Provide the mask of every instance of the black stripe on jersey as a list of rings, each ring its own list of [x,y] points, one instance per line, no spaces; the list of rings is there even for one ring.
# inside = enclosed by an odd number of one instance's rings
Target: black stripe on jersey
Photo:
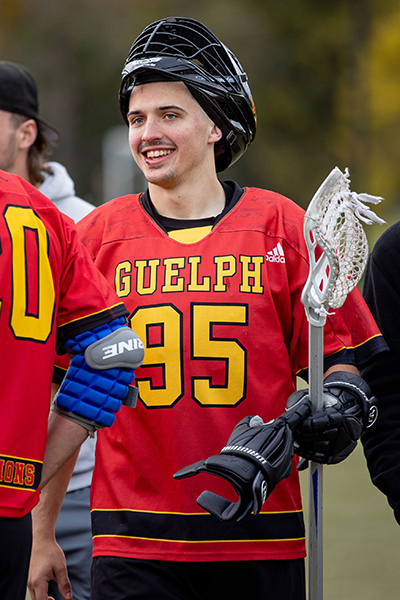
[[[382,335],[378,335],[368,340],[363,344],[355,348],[356,364],[359,368],[366,366],[373,358],[377,354],[389,349]]]
[[[0,455],[0,487],[10,487],[16,489],[20,489],[28,491],[35,491],[39,485],[41,479],[42,463],[34,460],[4,455]]]
[[[207,542],[232,540],[241,541],[286,540],[301,539],[305,538],[305,532],[302,512],[274,513],[262,513],[257,516],[251,515],[242,523],[230,522],[222,522],[208,514],[176,514],[134,511],[125,510],[111,511],[92,510],[92,524],[94,536],[118,536],[172,541]]]
[[[126,317],[130,314],[123,303],[122,303],[99,312],[80,319],[75,320],[58,328],[57,337],[57,345],[56,349],[58,354],[65,354],[65,349],[63,345],[64,340],[71,339],[77,335],[93,329],[120,317]]]
[[[382,336],[378,334],[365,342],[354,348],[345,348],[336,353],[324,357],[324,373],[331,367],[337,364],[344,364],[353,365],[360,369],[368,364],[372,360],[375,355],[387,350],[387,346]],[[307,382],[308,382],[308,369],[304,369],[296,374]]]

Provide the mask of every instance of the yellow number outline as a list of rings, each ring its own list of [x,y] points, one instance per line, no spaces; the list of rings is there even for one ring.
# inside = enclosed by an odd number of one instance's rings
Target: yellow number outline
[[[3,214],[11,240],[12,256],[12,290],[10,326],[16,339],[37,341],[45,343],[52,332],[55,308],[55,293],[53,276],[49,259],[49,244],[48,233],[43,223],[36,213],[29,207],[9,205],[4,210]],[[30,258],[27,254],[26,241],[26,231],[32,231],[36,237],[37,251],[37,314],[28,314],[28,266]]]
[[[245,398],[247,383],[247,350],[238,339],[214,335],[214,327],[219,326],[248,326],[248,304],[191,303],[190,333],[188,338],[183,335],[183,317],[181,312],[175,305],[166,303],[161,305],[149,305],[137,307],[130,317],[130,325],[145,343],[145,361],[136,377],[140,398],[147,408],[164,408],[173,406],[185,395],[184,382],[184,344],[190,344],[190,361],[210,360],[221,361],[225,363],[225,382],[221,385],[212,384],[211,377],[191,376],[191,399],[201,406],[236,406]],[[155,385],[153,381],[153,375],[146,376],[146,369],[160,367],[162,384]],[[149,342],[154,327],[160,339],[159,343]]]

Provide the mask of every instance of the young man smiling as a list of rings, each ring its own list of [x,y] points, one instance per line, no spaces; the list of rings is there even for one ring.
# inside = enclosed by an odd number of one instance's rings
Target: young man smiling
[[[182,82],[154,82],[134,88],[130,96],[127,118],[129,125],[129,143],[135,160],[149,183],[149,193],[153,203],[160,208],[161,215],[177,218],[201,218],[219,214],[225,206],[225,192],[215,173],[214,145],[221,139],[222,133],[201,108],[188,89]]]
[[[304,570],[305,542],[299,482],[296,469],[278,484],[259,514],[239,522],[220,520],[197,507],[196,499],[208,484],[222,496],[233,498],[228,482],[206,475],[183,482],[172,479],[175,472],[190,463],[219,452],[235,425],[248,414],[260,414],[268,422],[284,412],[287,399],[295,390],[296,374],[306,374],[308,362],[308,324],[300,298],[308,273],[308,256],[302,232],[303,209],[276,193],[222,181],[216,176],[240,158],[255,137],[256,116],[247,78],[235,56],[200,22],[186,18],[168,18],[149,25],[134,42],[124,68],[120,92],[120,110],[129,127],[129,141],[133,156],[149,183],[145,193],[114,199],[96,210],[79,224],[80,237],[98,268],[112,283],[130,311],[130,324],[145,343],[145,363],[136,373],[140,398],[134,415],[122,409],[112,429],[99,433],[92,496],[94,556],[92,571],[92,599],[233,599],[301,600],[305,597]],[[357,290],[350,295],[343,308],[328,316],[325,343],[325,374],[348,372],[362,386],[357,369],[385,345]],[[43,578],[45,553],[35,559],[32,572],[31,592]],[[276,250],[280,261],[266,259]],[[50,539],[39,530],[38,539]],[[42,545],[48,554],[53,545]]]

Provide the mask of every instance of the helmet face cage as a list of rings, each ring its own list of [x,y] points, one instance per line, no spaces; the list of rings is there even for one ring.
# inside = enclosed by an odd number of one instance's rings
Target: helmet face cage
[[[153,81],[183,81],[208,115],[222,131],[223,137],[215,146],[216,166],[218,171],[222,171],[235,162],[245,151],[254,138],[256,129],[256,118],[255,109],[246,75],[239,62],[230,50],[204,25],[193,19],[176,17],[160,20],[146,27],[133,43],[124,67],[119,95],[121,112],[126,122],[130,95],[134,86]]]

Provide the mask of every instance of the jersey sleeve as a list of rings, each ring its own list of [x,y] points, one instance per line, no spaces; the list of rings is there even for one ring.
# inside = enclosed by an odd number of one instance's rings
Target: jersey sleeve
[[[68,258],[68,267],[64,273],[61,288],[61,298],[58,319],[58,329],[57,352],[55,359],[53,375],[53,383],[61,384],[70,363],[70,358],[65,352],[63,341],[121,316],[127,316],[129,312],[112,289],[110,284],[97,268],[93,262],[96,255],[96,245],[97,235],[89,236],[90,240],[85,240],[85,245],[80,241],[79,228],[85,231],[86,228],[97,230],[102,227],[101,210],[97,209],[95,219],[91,213],[82,219],[75,229],[75,223],[72,230],[73,242]],[[70,220],[64,216],[64,220]],[[85,302],[81,303],[84,297]],[[90,250],[86,246],[86,241]]]
[[[343,364],[354,365],[360,370],[388,348],[385,341],[358,288],[355,288],[349,295],[341,308],[331,312],[327,318],[324,330],[324,373],[334,365]],[[303,315],[301,340],[297,344],[297,352],[301,353],[300,361],[300,367],[297,374],[308,381],[308,370],[306,366],[301,366],[308,364],[308,330],[309,326],[305,314],[304,307],[302,307]]]
[[[105,278],[95,266],[87,250],[79,240],[75,225],[71,219],[59,213],[62,228],[60,258],[63,266],[60,279],[58,311],[56,316],[57,330],[57,351],[61,353],[64,340],[72,338],[79,334],[104,324],[119,317],[125,317],[129,314],[126,308]]]
[[[354,353],[354,364],[360,369],[366,365],[378,355],[387,349],[387,345],[381,332],[358,287],[356,287],[348,296],[343,306],[337,311],[337,317],[342,319],[344,325],[348,330],[351,336],[351,348]]]
[[[128,312],[109,284],[93,263],[86,249],[76,238],[76,233],[74,231],[72,249],[68,251],[70,256],[67,262],[67,267],[64,271],[60,287],[60,300],[57,318],[58,332],[62,339],[68,339],[74,337],[78,334],[108,322],[122,316],[127,316]]]

